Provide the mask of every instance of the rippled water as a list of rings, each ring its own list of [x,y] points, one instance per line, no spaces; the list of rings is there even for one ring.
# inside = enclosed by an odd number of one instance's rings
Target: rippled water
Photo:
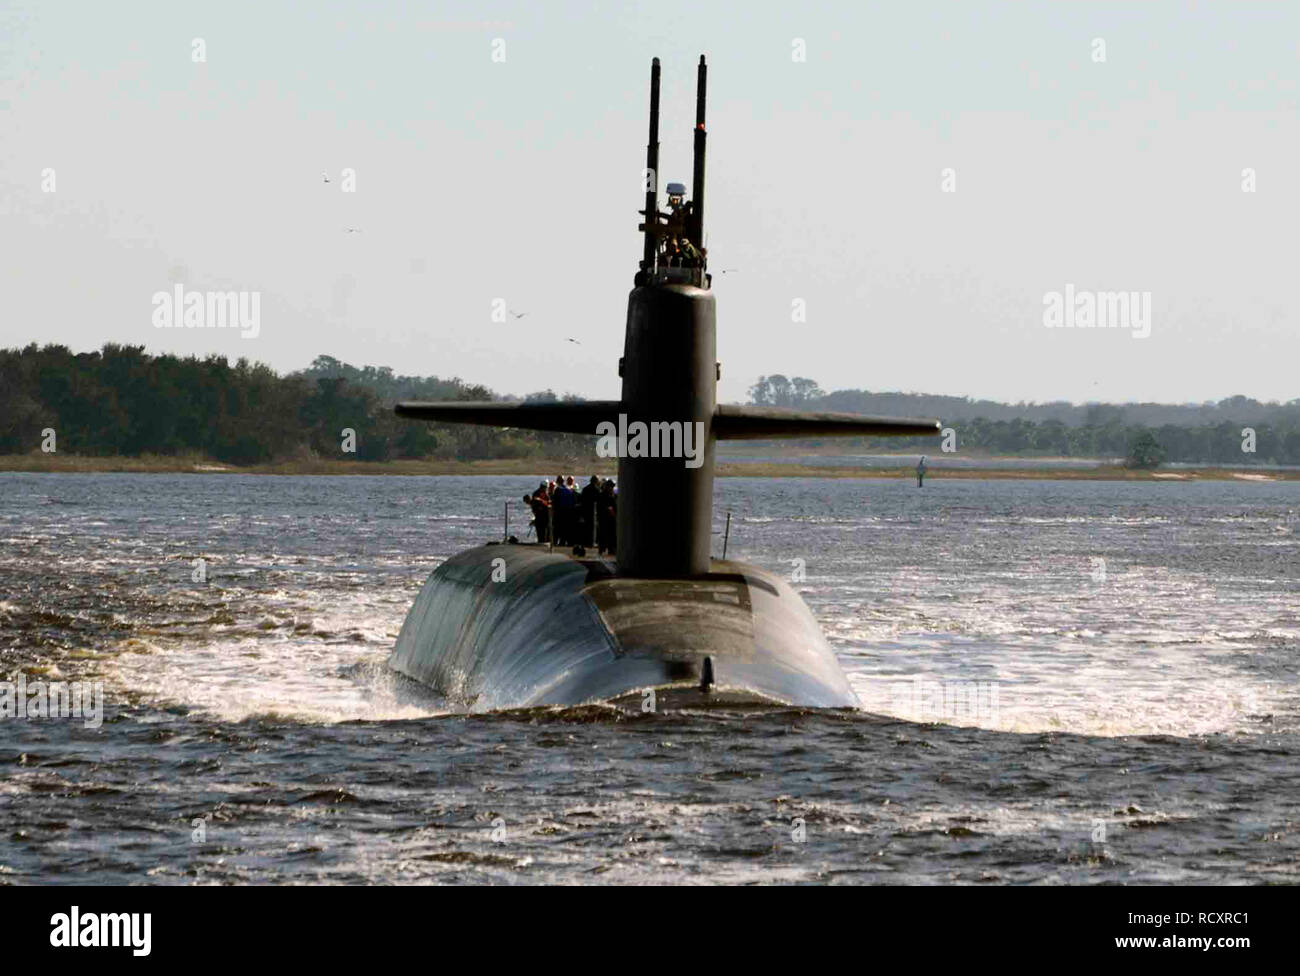
[[[106,721],[0,718],[0,882],[477,881],[1296,882],[1300,875],[1300,489],[1295,482],[928,481],[923,491],[901,480],[720,479],[716,513],[734,512],[727,554],[791,576],[827,632],[866,710],[860,713],[773,708],[630,715],[606,705],[469,715],[383,666],[405,613],[427,573],[450,553],[501,534],[501,500],[519,496],[541,477],[442,478],[0,474],[0,676],[105,682]]]

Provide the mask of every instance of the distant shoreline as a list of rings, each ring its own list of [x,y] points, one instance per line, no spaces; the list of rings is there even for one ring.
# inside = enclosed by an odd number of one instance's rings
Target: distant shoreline
[[[422,476],[457,475],[535,476],[562,472],[585,479],[589,474],[616,477],[617,466],[608,460],[538,459],[508,459],[469,461],[439,460],[406,460],[379,462],[316,460],[288,461],[240,467],[189,456],[96,457],[60,454],[0,455],[0,472],[67,473],[105,473]],[[1016,458],[1017,467],[999,468],[946,467],[933,463],[927,468],[927,480],[984,480],[1007,479],[1034,480],[1180,481],[1300,481],[1300,471],[1210,468],[1182,468],[1175,470],[1134,470],[1115,465],[1080,467],[1024,466],[1033,459]],[[837,467],[783,463],[730,462],[719,458],[716,474],[721,477],[878,478],[915,478],[915,467],[911,462],[897,467]]]

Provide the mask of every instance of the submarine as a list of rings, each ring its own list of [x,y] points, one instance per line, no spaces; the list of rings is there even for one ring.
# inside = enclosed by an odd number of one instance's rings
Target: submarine
[[[812,613],[784,579],[760,568],[711,556],[715,444],[718,439],[939,434],[939,421],[717,404],[716,305],[704,242],[707,64],[699,57],[690,201],[682,184],[668,184],[668,210],[658,207],[660,59],[652,60],[642,254],[628,301],[619,400],[566,403],[400,402],[395,413],[409,419],[597,435],[613,429],[659,431],[663,443],[676,447],[667,431],[697,432],[692,451],[639,449],[619,436],[615,556],[608,558],[545,543],[494,542],[448,557],[428,577],[406,618],[389,659],[390,668],[476,710],[626,701],[678,703],[763,702],[816,707],[859,707],[858,701]]]

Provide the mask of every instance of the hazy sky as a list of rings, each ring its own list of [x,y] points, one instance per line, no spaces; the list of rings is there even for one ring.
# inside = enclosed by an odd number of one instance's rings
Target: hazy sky
[[[321,353],[410,373],[462,377],[508,393],[547,389],[615,399],[628,293],[637,265],[649,58],[664,62],[661,179],[689,182],[694,66],[701,52],[710,60],[707,242],[716,283],[723,400],[739,400],[760,373],[804,374],[824,386],[1030,399],[1199,401],[1238,393],[1283,401],[1300,395],[1300,305],[1297,301],[1300,3],[1275,3],[502,3],[54,2],[0,3],[0,346],[56,341],[84,351],[112,341],[163,351],[244,356],[290,371]],[[151,297],[178,282],[191,289],[261,292],[261,331],[155,329]],[[1151,332],[1045,328],[1044,295],[1081,290],[1151,292]],[[526,317],[491,321],[494,298]],[[356,170],[356,193],[341,192],[343,169]],[[805,302],[807,322],[791,322],[794,299]],[[193,61],[193,39],[204,39],[207,62]],[[1255,170],[1255,193],[1242,192],[1244,169]],[[943,192],[944,169],[954,170],[956,192]],[[54,170],[55,192],[42,192],[44,171]]]

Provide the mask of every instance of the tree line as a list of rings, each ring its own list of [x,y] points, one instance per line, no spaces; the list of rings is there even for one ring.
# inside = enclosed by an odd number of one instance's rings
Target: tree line
[[[1172,424],[1153,427],[1115,423],[1070,428],[1057,420],[1039,423],[1017,419],[1011,421],[977,418],[969,422],[956,421],[951,424],[953,449],[957,455],[979,455],[1041,457],[1070,457],[1125,461],[1139,467],[1154,466],[1143,459],[1198,464],[1231,465],[1300,465],[1300,426],[1275,428],[1269,425],[1250,427],[1235,421],[1189,428]],[[834,443],[844,450],[887,453],[903,451],[941,456],[943,438],[890,438],[842,438],[811,441],[821,447]]]
[[[886,416],[932,416],[954,430],[956,453],[1134,459],[1135,445],[1140,444],[1136,461],[1145,467],[1155,455],[1172,462],[1219,464],[1269,464],[1300,465],[1300,398],[1280,405],[1237,396],[1210,403],[1185,405],[1137,404],[1082,404],[1011,405],[955,397],[845,390],[826,393],[811,379],[778,375],[760,377],[749,393],[752,404]],[[845,449],[938,453],[934,438],[858,438],[839,441]],[[1143,435],[1149,435],[1159,450],[1153,450]]]
[[[232,365],[224,356],[147,355],[143,346],[108,344],[96,352],[74,353],[64,345],[0,349],[0,454],[39,451],[44,429],[55,430],[59,452],[99,456],[200,454],[233,465],[316,458],[375,460],[401,459],[576,458],[594,456],[594,436],[423,423],[396,418],[391,407],[401,399],[579,401],[544,389],[521,398],[500,396],[484,386],[451,379],[397,375],[388,367],[356,366],[322,354],[305,369],[285,375],[242,358]],[[1043,404],[1008,417],[1019,407],[962,398],[847,390],[824,393],[813,379],[763,376],[750,392],[752,403],[869,414],[937,416],[954,431],[956,453],[1131,459],[1140,441],[1140,458],[1192,463],[1241,464],[1300,464],[1300,399],[1276,405],[1239,397],[1199,405],[1063,405],[1062,416],[1042,414]],[[937,439],[859,438],[833,441],[848,449],[941,453]],[[344,453],[343,430],[355,431],[355,453]],[[1153,416],[1180,418],[1156,423],[1142,421]]]
[[[760,377],[749,392],[752,403],[883,416],[927,416],[940,418],[950,424],[975,420],[1048,422],[1056,420],[1068,427],[1105,426],[1113,421],[1155,429],[1167,426],[1209,427],[1224,423],[1294,428],[1300,421],[1300,397],[1283,404],[1264,402],[1240,395],[1204,403],[1166,404],[1145,402],[1121,404],[1097,403],[1073,404],[1065,401],[1042,403],[1006,403],[955,396],[847,389],[825,393],[814,380],[777,374]]]
[[[396,418],[391,407],[399,399],[483,400],[502,399],[485,387],[455,379],[397,376],[389,368],[355,367],[328,356],[318,356],[307,369],[281,376],[268,366],[241,358],[233,365],[222,355],[178,357],[146,354],[143,346],[108,344],[97,352],[75,353],[62,345],[0,350],[0,455],[40,450],[44,429],[54,429],[58,452],[95,456],[202,455],[234,465],[317,458],[336,458],[375,461],[409,458],[475,459],[525,457],[573,457],[594,454],[595,437],[426,423]],[[353,430],[355,452],[344,452],[344,429]],[[541,391],[529,399],[561,399],[550,391]]]

